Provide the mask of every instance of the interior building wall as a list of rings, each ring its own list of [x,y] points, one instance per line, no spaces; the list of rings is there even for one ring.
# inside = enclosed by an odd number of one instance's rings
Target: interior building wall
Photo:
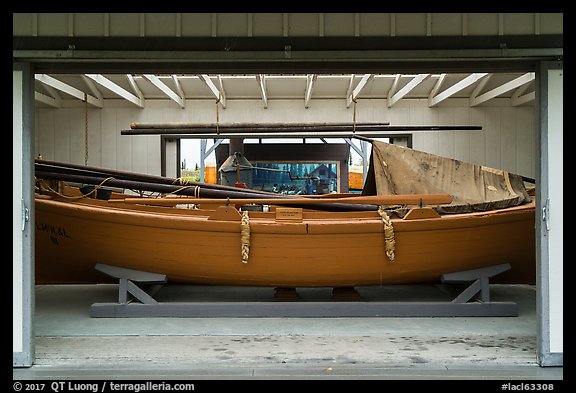
[[[413,148],[436,154],[493,167],[534,178],[536,167],[534,109],[532,105],[512,107],[507,99],[494,99],[482,106],[470,107],[467,99],[449,99],[441,106],[429,108],[426,99],[408,99],[400,101],[392,108],[388,108],[384,99],[358,100],[356,110],[356,122],[388,122],[393,125],[478,125],[483,127],[482,131],[413,131]],[[102,109],[88,108],[88,123],[83,103],[73,103],[71,107],[59,108],[37,108],[36,125],[36,156],[41,155],[43,159],[83,164],[85,159],[85,135],[87,129],[88,141],[88,165],[160,175],[161,171],[161,147],[160,136],[125,136],[120,134],[120,130],[129,129],[132,122],[184,122],[212,124],[216,122],[216,108],[213,100],[194,101],[187,104],[185,110],[166,100],[148,100],[143,110],[120,100],[114,105],[106,104]],[[250,122],[267,123],[292,123],[336,122],[353,124],[353,107],[347,108],[341,100],[318,99],[313,101],[307,110],[300,100],[273,100],[265,109],[260,101],[250,100],[229,100],[226,109],[219,108],[219,124]]]

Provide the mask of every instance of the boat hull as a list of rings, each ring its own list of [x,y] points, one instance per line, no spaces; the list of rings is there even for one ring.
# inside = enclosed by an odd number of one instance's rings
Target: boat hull
[[[323,212],[305,213],[301,222],[276,221],[273,213],[250,213],[250,251],[247,263],[241,261],[240,221],[209,219],[210,212],[194,211],[182,209],[111,205],[105,201],[84,199],[74,203],[37,198],[35,209],[35,237],[36,283],[41,284],[110,282],[105,276],[93,269],[98,262],[138,270],[166,274],[171,282],[200,284],[284,287],[333,287],[438,282],[442,274],[509,262],[513,268],[493,281],[511,283],[535,283],[535,236],[533,203],[497,211],[447,215],[437,218],[408,220],[392,218],[395,238],[395,260],[390,262],[385,253],[384,225],[376,212],[335,213]]]

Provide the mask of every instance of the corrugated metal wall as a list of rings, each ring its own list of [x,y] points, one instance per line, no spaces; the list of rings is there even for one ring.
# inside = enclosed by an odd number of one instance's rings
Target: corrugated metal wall
[[[265,37],[291,37],[306,36],[317,37],[340,36],[429,36],[526,35],[563,34],[563,14],[559,13],[22,13],[13,15],[13,36],[126,37]]]

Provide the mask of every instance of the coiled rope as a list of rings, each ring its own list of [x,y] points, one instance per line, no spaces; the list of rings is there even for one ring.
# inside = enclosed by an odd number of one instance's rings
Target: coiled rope
[[[380,205],[378,209],[378,213],[381,217],[384,224],[385,247],[385,251],[386,255],[390,261],[390,262],[394,262],[395,256],[395,244],[394,231],[391,220],[384,209],[384,206]]]
[[[243,211],[241,221],[241,245],[242,263],[246,264],[248,262],[250,247],[250,233],[249,218],[248,211]]]

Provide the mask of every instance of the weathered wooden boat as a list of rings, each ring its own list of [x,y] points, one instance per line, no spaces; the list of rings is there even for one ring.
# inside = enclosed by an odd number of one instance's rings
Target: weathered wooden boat
[[[67,188],[57,193],[42,185],[37,190],[35,211],[36,231],[36,283],[106,282],[106,277],[93,269],[99,263],[164,274],[173,282],[201,284],[285,287],[341,287],[411,283],[437,282],[442,274],[506,263],[513,267],[492,282],[533,283],[535,278],[535,253],[534,202],[525,189],[521,177],[501,171],[431,155],[410,149],[374,142],[369,177],[362,197],[343,196],[291,198],[242,190],[239,195],[226,188],[227,196],[205,198],[207,193],[197,185],[184,187],[189,194],[156,198],[113,193],[108,200],[84,196],[77,189]],[[72,175],[37,167],[36,174],[39,179],[73,179]],[[107,175],[81,177],[99,185]],[[267,206],[270,211],[251,211],[253,206]],[[107,185],[114,184],[108,175]]]

